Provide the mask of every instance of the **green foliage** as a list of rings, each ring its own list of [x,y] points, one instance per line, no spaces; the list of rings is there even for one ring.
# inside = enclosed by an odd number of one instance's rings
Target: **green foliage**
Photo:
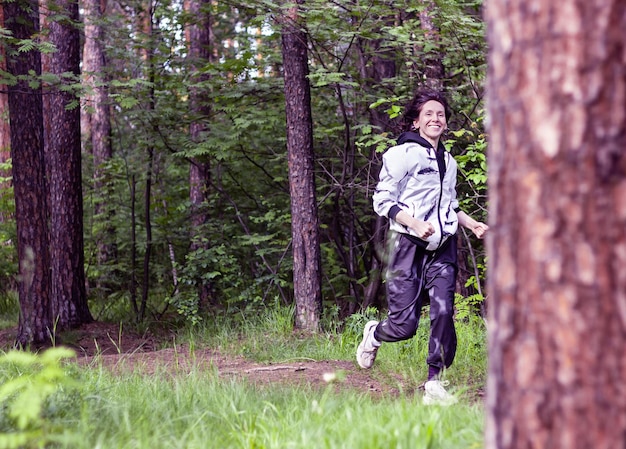
[[[459,144],[465,145],[463,152],[455,157],[462,177],[467,186],[473,195],[460,196],[460,202],[463,207],[470,206],[470,210],[475,208],[475,205],[483,202],[486,196],[487,186],[487,169],[486,156],[487,146],[485,133],[481,133],[476,137],[476,132],[466,129],[461,129],[452,132],[452,137],[446,141],[446,145],[450,148]],[[468,204],[471,200],[474,204]]]
[[[381,320],[382,318],[380,312],[374,307],[370,306],[363,311],[351,315],[346,319],[346,323],[345,327],[346,331],[356,336],[361,334],[364,326],[368,321],[373,320]]]
[[[364,152],[373,147],[377,153],[381,153],[394,144],[395,144],[395,140],[391,138],[388,133],[375,132],[371,125],[367,124],[368,125],[360,125],[354,128],[358,131],[362,132],[356,136],[355,145],[360,152]]]
[[[488,193],[487,184],[487,148],[486,135],[482,127],[482,116],[478,121],[470,123],[469,129],[463,128],[453,131],[446,141],[446,145],[455,156],[458,166],[460,177],[457,187],[457,195],[461,209],[481,221],[487,222],[487,197]],[[468,278],[465,287],[471,287],[474,293],[463,299],[463,303],[467,306],[462,309],[467,313],[477,313],[482,311],[480,305],[485,299],[482,293],[485,289],[480,287],[484,281],[487,267],[484,246],[478,243],[471,234],[462,229],[463,236],[470,240],[470,245],[474,248],[469,259],[470,266],[474,274]]]
[[[310,74],[309,78],[313,87],[316,88],[323,87],[337,83],[340,83],[356,87],[359,85],[355,83],[346,83],[345,79],[346,73],[332,73],[328,72],[318,71]]]
[[[80,408],[80,398],[77,394],[78,384],[63,365],[63,360],[74,357],[75,353],[71,350],[59,347],[50,349],[40,354],[35,354],[18,351],[11,351],[0,356],[0,378],[2,382],[0,389],[0,448],[43,447],[56,442],[71,442],[74,436],[59,420],[60,417],[71,415]]]
[[[6,289],[6,291],[0,291],[0,330],[7,328],[13,327],[18,320],[19,314],[19,304],[18,295],[15,290]]]
[[[0,297],[6,296],[15,285],[14,278],[17,272],[17,266],[16,241],[17,241],[15,221],[11,219],[15,216],[15,204],[13,194],[13,188],[11,182],[11,176],[0,176]],[[5,162],[0,164],[0,175],[10,173],[12,168],[11,158]]]
[[[476,315],[477,311],[484,300],[483,295],[478,293],[465,297],[457,293],[455,297],[456,319],[461,321],[463,320],[467,320]],[[472,280],[474,279],[472,276]]]

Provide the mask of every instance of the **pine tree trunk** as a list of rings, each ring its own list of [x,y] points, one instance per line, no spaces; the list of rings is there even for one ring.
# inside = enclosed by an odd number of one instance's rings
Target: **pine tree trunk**
[[[73,328],[92,320],[87,304],[85,289],[83,232],[83,218],[80,127],[80,107],[69,105],[78,98],[72,92],[62,92],[58,86],[47,86],[48,91],[43,100],[46,173],[48,180],[50,208],[51,299],[51,309],[52,317],[58,329]],[[46,25],[49,30],[48,40],[56,47],[57,51],[42,58],[43,70],[58,75],[70,73],[78,77],[80,56],[79,39],[79,30],[71,21],[78,21],[78,3],[67,0],[60,0],[49,6],[50,10],[55,10],[66,15],[69,20],[47,21]]]
[[[0,93],[0,163],[6,162],[10,156],[10,127],[8,117],[8,96]],[[6,71],[6,52],[3,45],[0,49],[0,71]],[[2,7],[0,7],[0,27],[4,27],[4,11]],[[7,176],[7,172],[0,172],[0,176]],[[4,221],[2,215],[0,212],[0,221]],[[2,86],[3,90],[6,86]]]
[[[144,209],[145,249],[143,260],[142,293],[137,321],[143,321],[146,315],[150,286],[151,257],[153,248],[151,211],[152,207],[152,188],[154,172],[155,154],[155,147],[153,142],[148,142],[146,146],[147,157],[146,176],[144,191]],[[147,109],[153,116],[156,106],[155,86],[156,82],[156,70],[154,58],[156,44],[154,34],[154,4],[151,0],[145,9],[140,12],[139,17],[141,30],[146,40],[146,44],[140,50],[149,84]],[[156,126],[152,123],[151,130],[156,133]]]
[[[10,158],[10,126],[9,119],[8,96],[0,93],[0,164],[6,163]],[[0,71],[6,71],[6,52],[3,45],[0,49]],[[7,221],[9,219],[14,219],[10,214],[5,211],[0,211],[0,223]],[[10,170],[0,169],[0,177],[6,178],[10,177]],[[9,180],[5,182],[0,182],[0,191],[9,188],[11,184]],[[0,5],[0,27],[4,27],[4,11]],[[0,85],[0,89],[6,89],[6,86]]]
[[[20,346],[38,345],[49,341],[52,325],[50,310],[50,288],[48,238],[48,211],[43,142],[43,121],[41,89],[31,89],[26,81],[20,81],[16,84],[8,87],[8,106],[10,118],[11,150],[15,204],[15,216],[17,228],[17,247],[20,264],[19,271],[18,291],[20,307],[17,341]],[[18,39],[28,39],[39,31],[38,1],[34,0],[23,6],[31,9],[27,13],[18,2],[6,2],[2,4],[6,27]],[[7,71],[16,76],[30,73],[41,74],[41,56],[37,51],[20,52],[7,60]]]
[[[283,25],[282,39],[287,129],[287,144],[290,186],[292,223],[294,292],[296,304],[296,312],[295,323],[297,328],[315,332],[319,329],[322,302],[321,291],[321,262],[317,206],[316,201],[310,87],[308,80],[307,35],[300,28],[299,8],[297,4],[289,9]]]
[[[95,236],[97,241],[97,252],[96,259],[99,266],[115,258],[114,231],[112,224],[113,212],[111,208],[107,207],[105,195],[103,191],[106,185],[105,173],[102,166],[112,158],[111,129],[111,118],[108,88],[106,84],[105,71],[106,64],[105,53],[105,35],[103,26],[101,22],[105,14],[106,8],[106,0],[82,0],[83,14],[85,22],[85,41],[83,49],[82,69],[84,82],[88,88],[82,112],[83,116],[81,122],[83,135],[89,145],[93,158],[94,171],[93,173],[95,202],[94,207],[94,219],[103,224],[101,233]]]
[[[490,60],[489,105],[490,126],[489,175],[491,237],[488,242],[490,315],[486,447],[490,449],[525,448],[579,449],[612,449],[626,446],[626,251],[626,33],[626,2],[611,0],[563,0],[559,2],[534,2],[532,9],[525,0],[495,0],[488,3]]]
[[[440,32],[433,20],[435,12],[436,4],[431,0],[422,0],[423,8],[419,11],[420,23],[420,27],[431,50],[424,52],[422,48],[416,53],[421,56],[418,59],[423,76],[418,76],[418,79],[422,79],[424,85],[438,91],[443,89],[444,70],[443,59],[443,53],[440,43]]]
[[[189,47],[189,57],[191,64],[191,69],[194,73],[193,81],[199,83],[209,80],[209,75],[198,73],[204,66],[215,59],[211,51],[214,40],[211,16],[210,12],[211,0],[187,0],[185,8],[192,20],[187,29],[187,39]],[[192,212],[191,219],[191,251],[210,248],[203,226],[207,223],[209,218],[206,203],[209,191],[211,167],[208,156],[201,158],[197,158],[191,161],[189,177],[190,189],[190,200]],[[200,88],[193,85],[190,89],[190,108],[193,119],[190,125],[190,137],[193,142],[200,143],[208,131],[207,123],[211,112],[207,95],[203,94]],[[205,280],[198,288],[199,301],[200,307],[206,309],[211,301],[211,284]]]

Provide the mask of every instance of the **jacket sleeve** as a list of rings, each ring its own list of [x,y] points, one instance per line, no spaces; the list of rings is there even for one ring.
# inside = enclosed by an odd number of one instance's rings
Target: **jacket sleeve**
[[[373,204],[374,210],[378,215],[394,219],[396,214],[400,211],[398,201],[400,184],[407,174],[407,145],[390,147],[383,156],[383,164],[379,176],[379,180],[373,198]]]
[[[453,156],[449,153],[447,153],[448,161],[449,161],[447,165],[449,168],[450,182],[449,186],[451,202],[450,207],[456,212],[460,211],[460,207],[458,202],[456,189],[457,171],[458,171],[457,164]]]

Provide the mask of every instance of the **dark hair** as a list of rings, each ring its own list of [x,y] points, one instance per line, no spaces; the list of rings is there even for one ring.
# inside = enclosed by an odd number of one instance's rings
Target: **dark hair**
[[[403,127],[404,131],[411,131],[413,123],[418,117],[425,103],[432,100],[439,102],[443,105],[446,117],[446,121],[450,119],[451,114],[446,97],[440,92],[432,89],[425,88],[418,90],[411,102],[407,104],[403,117]]]

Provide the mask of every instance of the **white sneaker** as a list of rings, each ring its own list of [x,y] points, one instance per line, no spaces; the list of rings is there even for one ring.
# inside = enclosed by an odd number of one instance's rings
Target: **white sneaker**
[[[431,380],[424,383],[425,394],[424,392],[423,403],[426,405],[450,405],[457,402],[457,398],[446,391],[444,387],[448,385],[449,381]]]
[[[364,369],[368,369],[372,367],[374,363],[378,349],[380,346],[380,342],[376,341],[374,337],[374,332],[379,322],[374,320],[373,320],[366,323],[363,333],[363,338],[357,349],[356,356],[357,361],[360,367]]]

